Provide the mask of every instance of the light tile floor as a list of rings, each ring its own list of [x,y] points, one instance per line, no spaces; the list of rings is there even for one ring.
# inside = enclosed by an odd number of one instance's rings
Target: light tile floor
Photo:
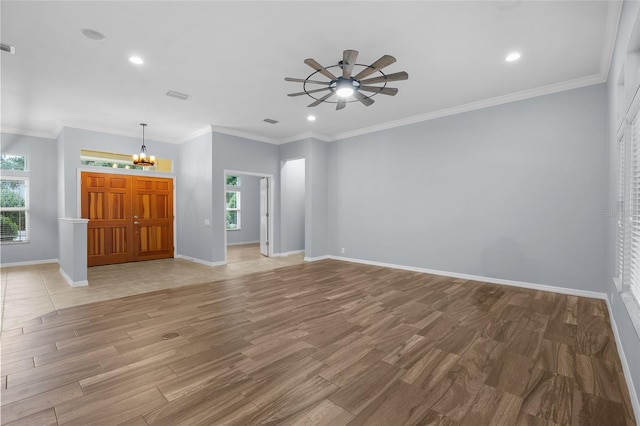
[[[0,304],[2,308],[2,321],[1,330],[10,330],[28,324],[29,320],[43,315],[53,310],[153,291],[232,278],[248,274],[303,263],[303,254],[284,257],[261,258],[236,262],[221,266],[212,267],[180,259],[166,259],[116,265],[111,265],[88,268],[89,287],[71,288],[59,272],[59,265],[55,263],[27,266],[0,268]]]

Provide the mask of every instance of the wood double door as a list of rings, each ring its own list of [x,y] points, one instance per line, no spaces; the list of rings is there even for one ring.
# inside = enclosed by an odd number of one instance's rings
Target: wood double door
[[[174,251],[173,220],[173,179],[88,172],[81,172],[81,209],[82,217],[88,219],[88,266],[94,266],[173,257]]]

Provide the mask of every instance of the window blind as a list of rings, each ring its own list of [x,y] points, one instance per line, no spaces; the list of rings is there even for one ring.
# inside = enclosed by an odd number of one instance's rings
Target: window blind
[[[631,202],[629,209],[629,213],[630,225],[629,229],[630,245],[630,263],[629,288],[638,303],[640,304],[640,111],[637,111],[631,125],[631,161],[629,197]]]
[[[625,138],[623,133],[618,140],[619,168],[618,196],[616,213],[617,219],[617,254],[616,275],[621,286],[625,279],[624,273],[626,264],[625,259],[628,250],[625,250],[625,243],[627,240],[625,237],[626,228],[625,224],[627,219],[625,196],[627,187],[626,180],[627,173],[626,170],[625,143]]]

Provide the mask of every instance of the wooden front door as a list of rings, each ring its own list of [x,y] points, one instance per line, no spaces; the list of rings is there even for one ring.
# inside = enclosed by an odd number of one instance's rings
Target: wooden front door
[[[88,228],[88,266],[93,266],[173,257],[173,179],[144,177],[88,172],[82,172],[81,211],[83,218],[89,219]]]
[[[139,177],[133,177],[133,207],[134,257],[134,261],[173,257],[173,183],[172,179]]]

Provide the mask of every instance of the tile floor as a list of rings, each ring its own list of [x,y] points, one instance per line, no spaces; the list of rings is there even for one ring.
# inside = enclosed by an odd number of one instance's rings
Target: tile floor
[[[0,304],[2,308],[2,330],[9,330],[23,325],[32,319],[58,309],[164,289],[211,282],[266,270],[303,263],[303,254],[284,257],[261,258],[230,263],[226,265],[213,267],[181,259],[168,259],[88,268],[89,287],[71,288],[59,272],[59,265],[55,263],[27,266],[0,268]]]

